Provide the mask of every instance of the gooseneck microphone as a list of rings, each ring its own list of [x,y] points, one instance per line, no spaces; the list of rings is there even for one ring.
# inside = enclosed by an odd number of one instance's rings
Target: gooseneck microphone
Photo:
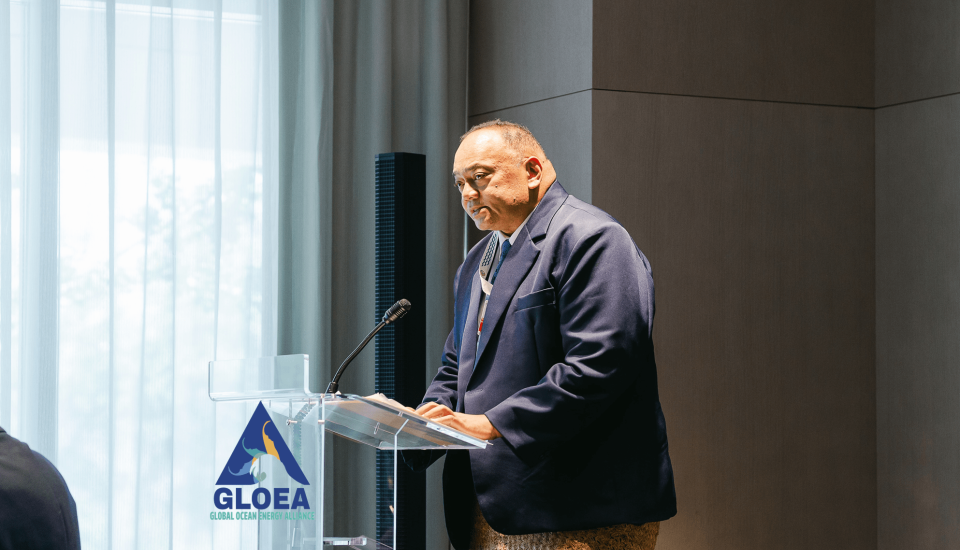
[[[409,312],[412,306],[410,302],[405,299],[401,299],[388,309],[383,316],[381,322],[385,324],[389,324],[402,317]]]
[[[388,309],[384,314],[381,320],[354,351],[348,356],[340,366],[338,370],[324,393],[337,393],[340,379],[345,369],[379,331],[387,325],[399,319],[411,310],[412,306],[410,302],[405,299],[401,299]]]

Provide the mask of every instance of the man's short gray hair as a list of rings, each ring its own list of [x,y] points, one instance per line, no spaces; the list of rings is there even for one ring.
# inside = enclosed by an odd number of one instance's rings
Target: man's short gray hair
[[[460,137],[460,143],[469,135],[479,130],[490,128],[497,130],[508,147],[515,151],[522,162],[523,158],[529,155],[538,155],[545,159],[546,155],[541,145],[528,128],[520,124],[515,123],[498,119],[494,119],[476,125],[472,127]]]

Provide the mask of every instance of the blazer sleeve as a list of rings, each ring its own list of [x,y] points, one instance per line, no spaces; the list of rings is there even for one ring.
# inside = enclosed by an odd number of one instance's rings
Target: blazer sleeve
[[[502,435],[506,443],[524,460],[535,461],[560,444],[576,437],[603,413],[627,388],[631,388],[643,369],[655,369],[651,336],[654,311],[653,281],[648,264],[624,228],[612,221],[579,239],[561,263],[558,285],[559,328],[564,355],[562,361],[553,364],[537,384],[520,390],[487,412],[486,416]]]
[[[436,402],[446,406],[451,409],[456,409],[456,403],[458,376],[458,338],[455,338],[456,322],[454,327],[449,333],[445,343],[439,369],[421,401],[421,405],[430,402]],[[424,470],[445,454],[444,450],[428,450],[426,451],[401,451],[401,456],[404,462],[412,469],[419,472]],[[460,273],[462,266],[458,269],[454,282],[455,297]]]
[[[456,407],[458,376],[458,362],[459,338],[455,333],[458,323],[455,322],[445,342],[441,359],[441,364],[436,375],[427,390],[422,400],[421,405],[428,402],[437,402],[455,411]],[[459,280],[463,265],[458,268],[454,281],[454,311],[459,311],[460,304],[456,304],[457,299]]]
[[[441,359],[441,366],[427,390],[422,400],[422,404],[429,402],[436,402],[452,409],[456,408],[458,376],[458,367],[457,354],[454,330],[450,331],[446,341]]]

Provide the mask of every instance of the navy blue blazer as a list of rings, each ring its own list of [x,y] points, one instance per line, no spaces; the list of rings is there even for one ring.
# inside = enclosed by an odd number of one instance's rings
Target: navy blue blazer
[[[495,282],[478,343],[478,311],[482,296],[478,267],[492,232],[470,251],[455,277],[455,322],[445,345],[441,366],[423,398],[469,414],[485,414],[503,437],[484,450],[450,452],[444,467],[444,501],[449,536],[457,548],[466,548],[472,527],[474,494],[487,521],[498,533],[511,534],[587,529],[625,523],[639,524],[667,519],[676,514],[676,500],[664,418],[659,401],[652,335],[654,296],[650,265],[624,228],[607,213],[570,195],[555,181],[528,220],[507,255]],[[424,468],[441,454],[405,458],[415,469]]]

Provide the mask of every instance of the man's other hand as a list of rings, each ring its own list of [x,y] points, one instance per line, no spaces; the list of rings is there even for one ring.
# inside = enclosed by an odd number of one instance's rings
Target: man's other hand
[[[474,415],[455,412],[445,406],[431,401],[421,406],[416,412],[421,415],[440,424],[448,426],[473,437],[484,440],[492,440],[502,436],[484,415]]]

